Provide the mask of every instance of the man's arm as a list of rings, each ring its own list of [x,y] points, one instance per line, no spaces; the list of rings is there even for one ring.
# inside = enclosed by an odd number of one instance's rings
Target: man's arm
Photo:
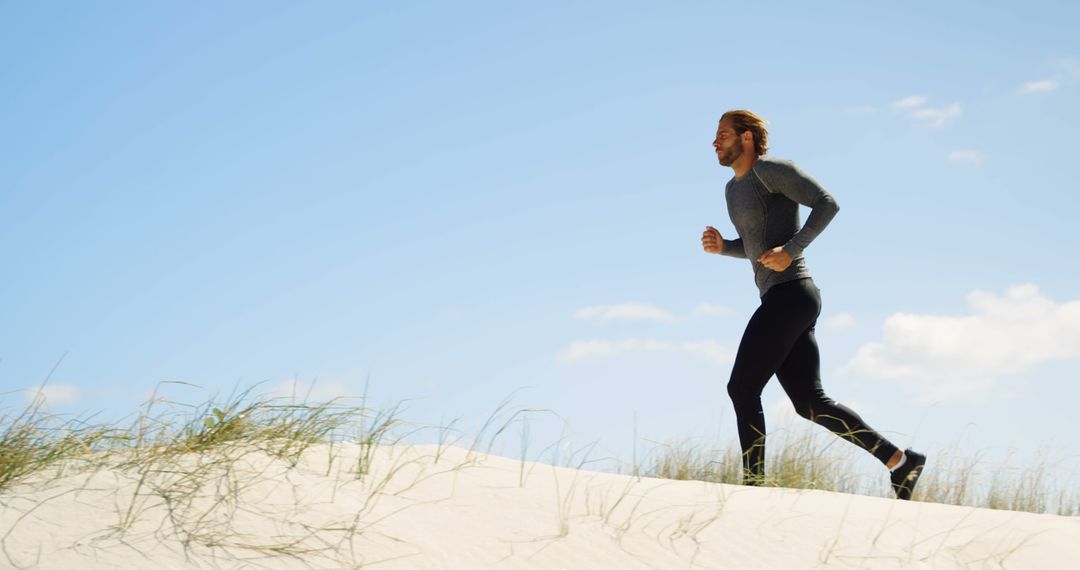
[[[746,259],[747,257],[743,244],[743,240],[740,238],[733,240],[723,240],[723,249],[720,253],[727,256],[742,259]]]
[[[811,208],[810,214],[803,225],[782,248],[793,258],[802,254],[803,250],[822,232],[839,210],[838,204],[833,196],[814,179],[789,161],[776,161],[762,165],[758,172],[768,191],[781,194],[798,203]]]
[[[743,244],[742,239],[730,240],[723,239],[718,230],[708,225],[702,236],[702,243],[704,250],[708,253],[720,254],[743,259],[747,258]]]

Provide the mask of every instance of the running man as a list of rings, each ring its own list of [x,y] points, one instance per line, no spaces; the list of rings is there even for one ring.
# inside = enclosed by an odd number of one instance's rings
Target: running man
[[[910,449],[902,451],[867,425],[857,413],[825,396],[819,373],[820,356],[814,332],[821,307],[820,290],[814,285],[802,252],[822,232],[839,209],[836,200],[816,181],[791,162],[767,156],[768,135],[764,120],[748,110],[731,110],[722,115],[713,145],[720,164],[732,168],[735,175],[726,185],[725,193],[729,216],[739,237],[733,240],[724,239],[716,229],[708,225],[701,239],[705,252],[750,260],[762,302],[750,319],[740,343],[727,388],[735,409],[743,463],[743,485],[759,485],[764,481],[765,424],[760,395],[774,373],[799,414],[873,454],[890,470],[891,486],[899,499],[909,500],[927,457]],[[804,225],[799,226],[799,204],[812,209]]]

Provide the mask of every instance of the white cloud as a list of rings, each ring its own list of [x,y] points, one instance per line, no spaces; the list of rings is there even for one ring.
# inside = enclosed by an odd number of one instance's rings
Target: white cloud
[[[1080,78],[1080,59],[1068,57],[1054,59],[1050,66],[1053,72],[1047,74],[1048,76],[1041,79],[1027,82],[1020,86],[1016,91],[1022,95],[1030,95],[1053,92],[1074,85]]]
[[[75,402],[81,394],[80,389],[75,384],[47,384],[32,387],[26,390],[24,395],[28,403],[33,403],[39,399],[52,406],[64,406]]]
[[[583,320],[598,319],[603,321],[612,320],[655,320],[668,322],[676,320],[674,316],[664,310],[645,304],[626,303],[628,304],[605,305],[586,307],[575,312],[574,318]]]
[[[704,358],[718,364],[727,364],[734,360],[734,352],[723,344],[711,339],[677,342],[652,339],[626,339],[622,340],[577,340],[559,354],[559,360],[565,363],[573,363],[588,359],[611,358],[630,353],[676,353],[687,354]]]
[[[909,116],[916,119],[924,121],[932,127],[941,127],[949,120],[959,116],[963,112],[959,103],[955,103],[947,107],[937,108],[924,107],[916,109],[911,112]]]
[[[856,319],[849,313],[844,312],[827,317],[822,321],[827,329],[837,331],[844,331],[852,329],[856,326]]]
[[[1050,92],[1057,89],[1061,86],[1061,82],[1055,79],[1046,79],[1026,83],[1021,87],[1020,92],[1022,94],[1029,94]]]
[[[910,96],[894,102],[892,108],[899,111],[902,111],[923,106],[928,102],[928,98],[921,96]]]
[[[942,126],[948,121],[959,116],[962,112],[961,104],[957,103],[944,107],[928,107],[929,99],[923,96],[909,96],[891,103],[891,107],[894,112],[903,114],[907,117],[924,123],[936,128]]]
[[[882,340],[863,344],[845,368],[845,372],[886,381],[898,382],[917,394],[923,402],[950,400],[985,395],[998,384],[1010,380],[1040,364],[1051,361],[1080,359],[1080,300],[1057,303],[1041,294],[1034,284],[1011,286],[1002,296],[977,290],[967,296],[969,314],[961,316],[900,313],[892,315],[884,323]]]
[[[981,152],[974,150],[957,150],[949,153],[948,158],[949,161],[959,163],[964,163],[978,166],[983,163],[984,157]]]

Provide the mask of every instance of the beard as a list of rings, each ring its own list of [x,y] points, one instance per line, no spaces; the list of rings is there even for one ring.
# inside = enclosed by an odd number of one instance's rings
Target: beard
[[[718,156],[719,163],[723,166],[730,166],[739,158],[740,158],[743,152],[741,141],[735,141],[735,144],[723,150]]]

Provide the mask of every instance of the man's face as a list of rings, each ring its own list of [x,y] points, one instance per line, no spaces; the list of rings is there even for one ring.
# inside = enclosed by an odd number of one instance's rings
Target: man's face
[[[720,164],[724,166],[730,166],[743,154],[743,148],[740,138],[736,133],[729,120],[724,120],[720,122],[713,145]]]

